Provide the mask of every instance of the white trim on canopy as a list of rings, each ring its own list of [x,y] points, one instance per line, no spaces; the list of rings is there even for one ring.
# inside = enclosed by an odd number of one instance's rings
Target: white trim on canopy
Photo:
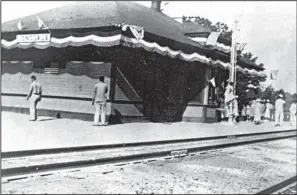
[[[201,55],[197,53],[187,54],[180,50],[176,51],[171,49],[168,47],[162,47],[157,43],[153,42],[148,42],[142,39],[138,40],[134,38],[130,38],[120,34],[112,36],[106,37],[102,37],[95,35],[90,35],[82,37],[77,37],[71,36],[64,38],[59,38],[51,37],[51,42],[41,42],[23,43],[17,42],[17,40],[8,41],[3,39],[1,40],[1,44],[3,48],[8,49],[20,48],[25,49],[34,47],[40,49],[45,49],[49,47],[63,48],[69,46],[73,46],[77,47],[85,45],[92,45],[100,47],[109,47],[118,45],[122,45],[130,47],[134,47],[143,48],[148,51],[156,52],[162,55],[167,55],[173,58],[179,58],[183,60],[192,62],[197,61],[210,65],[219,65],[226,69],[230,69],[230,63],[225,63],[220,60],[214,60],[205,56]],[[237,70],[243,73],[254,75],[261,77],[265,77],[266,75],[264,71],[258,71],[244,68],[237,66]]]

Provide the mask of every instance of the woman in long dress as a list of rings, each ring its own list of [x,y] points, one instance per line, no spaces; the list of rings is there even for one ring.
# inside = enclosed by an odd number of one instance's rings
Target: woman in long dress
[[[246,105],[243,105],[241,112],[241,121],[246,121],[247,109]]]
[[[261,100],[263,101],[260,100],[261,107],[261,120],[262,122],[265,118],[265,113],[266,107],[265,100]]]
[[[251,107],[251,111],[250,115],[251,121],[254,121],[255,113],[256,100],[254,100],[256,99],[252,100]]]
[[[237,121],[237,117],[239,116],[238,105],[238,99],[237,101],[238,97],[237,94],[233,100],[233,116],[234,114],[233,122],[236,123]]]
[[[271,104],[269,100],[266,100],[267,104],[266,102],[265,118],[267,121],[271,121],[271,110],[273,109],[273,105]]]
[[[254,123],[256,124],[260,124],[261,122],[261,106],[260,99],[257,99],[256,102],[254,109]]]

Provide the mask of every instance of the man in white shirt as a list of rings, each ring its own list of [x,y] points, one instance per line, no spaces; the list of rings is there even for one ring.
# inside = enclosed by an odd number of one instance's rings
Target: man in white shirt
[[[291,103],[290,110],[290,120],[291,124],[295,129],[296,127],[296,116],[297,118],[296,114],[297,115],[296,111],[297,113],[296,106],[296,101],[297,103],[296,98],[292,104]]]
[[[41,102],[42,88],[41,84],[36,81],[36,77],[34,75],[32,76],[31,77],[31,81],[32,83],[30,85],[29,92],[26,98],[28,100],[30,99],[29,103],[30,117],[30,121],[36,121],[37,119],[37,109],[36,111],[37,104],[40,100]]]
[[[101,125],[106,125],[105,118],[106,101],[107,97],[106,96],[108,91],[108,87],[106,83],[104,83],[104,76],[100,76],[99,78],[99,82],[94,86],[94,92],[93,94],[92,105],[96,104],[95,105],[94,124],[92,125],[96,126]],[[101,122],[99,122],[100,114],[101,116]]]
[[[283,97],[282,93],[281,95],[280,93],[275,103],[275,126],[279,126],[283,124],[284,116],[284,111],[283,109],[285,102],[286,104],[285,100],[282,99]]]

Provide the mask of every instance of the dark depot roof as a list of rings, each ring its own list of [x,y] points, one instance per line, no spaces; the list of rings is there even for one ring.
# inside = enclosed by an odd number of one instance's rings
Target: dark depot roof
[[[200,44],[196,43],[185,36],[181,24],[168,16],[155,10],[133,2],[117,1],[91,1],[87,2],[78,2],[66,5],[50,10],[37,14],[25,17],[22,18],[23,31],[35,31],[39,30],[37,17],[38,15],[49,29],[67,29],[90,28],[110,26],[116,23],[123,23],[132,25],[136,25],[144,27],[145,31],[150,33],[176,41],[181,43],[188,44],[193,46],[200,47]],[[2,32],[11,32],[18,31],[17,26],[20,19],[16,19],[2,24]]]

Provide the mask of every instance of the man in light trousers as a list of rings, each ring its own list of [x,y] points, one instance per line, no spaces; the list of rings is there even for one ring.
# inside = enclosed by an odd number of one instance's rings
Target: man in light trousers
[[[41,84],[36,81],[36,78],[33,74],[33,76],[31,76],[31,81],[32,83],[30,85],[29,92],[26,99],[29,100],[30,117],[30,121],[36,121],[37,119],[37,108],[36,110],[37,104],[40,100],[41,102],[42,88]]]
[[[291,104],[290,109],[290,117],[291,127],[292,125],[295,129],[296,127],[296,122],[297,112],[296,108],[297,104],[297,100],[295,99],[293,103]]]
[[[284,116],[284,109],[283,109],[285,102],[286,101],[282,99],[283,97],[282,93],[281,95],[280,93],[275,103],[275,126],[279,126],[283,124]]]
[[[99,82],[94,86],[94,92],[93,94],[92,105],[96,104],[95,105],[94,123],[93,126],[95,126],[107,125],[107,123],[105,122],[106,106],[106,97],[108,90],[107,84],[105,83],[104,82],[104,76],[100,76],[99,78]],[[101,116],[101,122],[99,122],[100,114]]]

